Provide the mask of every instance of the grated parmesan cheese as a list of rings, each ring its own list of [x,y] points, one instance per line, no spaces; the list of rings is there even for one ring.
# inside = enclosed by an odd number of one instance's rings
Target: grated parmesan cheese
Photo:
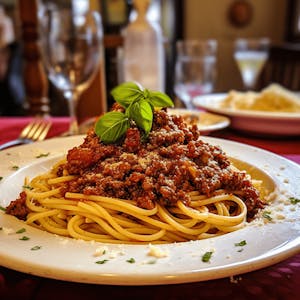
[[[104,255],[106,252],[107,254],[108,248],[107,246],[100,246],[102,247],[98,247],[95,251],[94,256],[96,257]]]
[[[6,227],[2,227],[2,232],[6,235],[10,235],[15,233],[15,230],[11,228]]]
[[[149,244],[149,249],[148,256],[152,256],[157,258],[161,258],[169,256],[169,252],[168,251],[164,251],[160,248],[156,246],[150,245]]]

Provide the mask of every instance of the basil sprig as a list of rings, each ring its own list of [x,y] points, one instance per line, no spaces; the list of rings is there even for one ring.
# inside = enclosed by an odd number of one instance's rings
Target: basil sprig
[[[135,123],[137,127],[143,130],[145,138],[147,137],[152,128],[153,116],[153,112],[155,108],[168,107],[173,107],[173,102],[166,94],[156,91],[152,91],[145,89],[137,83],[131,82],[126,82],[114,88],[111,93],[115,101],[121,105],[125,110],[125,112],[112,111],[105,114],[99,118],[95,125],[95,132],[100,137],[101,141],[107,144],[116,142],[118,140],[124,135],[132,123]]]

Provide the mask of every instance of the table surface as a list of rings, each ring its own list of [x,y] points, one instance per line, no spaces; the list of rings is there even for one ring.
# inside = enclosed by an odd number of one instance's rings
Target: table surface
[[[0,266],[0,299],[44,299],[98,299],[106,296],[110,299],[208,299],[261,299],[271,299],[290,300],[299,299],[300,291],[300,253],[288,259],[266,268],[238,276],[234,278],[225,278],[201,282],[171,285],[141,286],[115,286],[77,283],[44,278],[8,269]],[[209,135],[211,136],[236,141],[261,148],[283,156],[300,164],[300,137],[287,137],[281,138],[255,137],[229,129],[213,132]],[[29,122],[30,118],[13,118],[0,117],[0,144],[17,137],[23,127]],[[53,125],[48,135],[48,139],[62,134],[68,129],[68,118],[64,117],[52,118]]]

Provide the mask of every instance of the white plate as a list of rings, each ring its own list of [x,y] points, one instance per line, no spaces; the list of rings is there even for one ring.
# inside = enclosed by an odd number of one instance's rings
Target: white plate
[[[187,124],[196,124],[198,128],[201,132],[201,134],[207,134],[213,131],[220,130],[225,128],[229,126],[230,122],[229,118],[225,117],[225,116],[194,110],[181,109],[177,108],[179,109],[168,109],[169,114],[174,114],[183,116]]]
[[[214,113],[224,115],[230,118],[231,122],[231,127],[240,130],[251,133],[281,136],[295,136],[300,135],[300,113],[276,112],[251,111],[249,110],[238,110],[228,109],[220,107],[220,103],[224,100],[227,94],[213,94],[209,95],[205,95],[194,98],[194,105],[198,107]]]
[[[177,243],[158,246],[164,251],[168,252],[168,257],[155,259],[147,255],[149,250],[149,245],[113,245],[107,244],[108,250],[104,256],[98,257],[94,256],[95,251],[101,244],[70,239],[57,236],[26,225],[21,221],[0,211],[0,264],[12,269],[45,277],[78,282],[121,285],[169,284],[200,281],[219,278],[244,273],[268,266],[292,256],[300,251],[300,203],[295,205],[280,203],[290,196],[300,198],[300,166],[283,158],[266,151],[245,145],[220,139],[203,137],[204,140],[221,146],[230,156],[249,163],[263,171],[272,179],[280,193],[271,207],[273,222],[264,224],[260,221],[251,223],[243,229],[218,237],[204,240],[182,243]],[[0,205],[5,206],[19,194],[25,175],[31,177],[45,171],[70,148],[81,143],[83,136],[57,138],[38,143],[13,148],[0,152],[1,170],[2,179],[0,183],[1,198]],[[206,251],[214,251],[211,260],[207,263],[202,262],[201,257]],[[241,248],[234,245],[245,239],[248,244]],[[51,153],[46,157],[36,158],[40,153]],[[21,234],[14,233],[23,227],[27,230]],[[24,235],[31,238],[26,241],[18,240]],[[105,259],[109,260],[103,264],[98,264],[94,262]],[[40,250],[30,250],[35,246],[40,246]],[[126,262],[133,257],[136,263]],[[13,166],[18,166],[19,170],[13,170]]]

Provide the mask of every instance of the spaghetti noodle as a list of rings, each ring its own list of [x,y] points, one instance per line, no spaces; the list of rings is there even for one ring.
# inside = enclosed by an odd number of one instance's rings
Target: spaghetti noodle
[[[8,206],[6,212],[25,220],[29,224],[52,233],[79,239],[111,243],[161,243],[180,242],[208,238],[237,230],[243,227],[248,219],[251,219],[264,204],[259,198],[259,193],[246,173],[235,169],[221,149],[203,142],[196,127],[187,127],[181,117],[168,115],[165,110],[155,112],[153,126],[148,142],[143,141],[137,128],[128,129],[124,140],[111,146],[101,143],[93,130],[89,131],[82,145],[69,150],[67,157],[58,163],[48,172],[25,182],[24,189],[19,198]]]
[[[61,185],[68,181],[73,180],[74,176],[64,176],[56,177],[58,167],[62,164],[59,164],[49,172],[35,178],[30,182],[26,181],[24,191],[26,206],[31,210],[27,217],[26,223],[59,235],[68,236],[79,239],[113,243],[168,242],[193,240],[205,238],[230,232],[243,227],[246,219],[247,209],[243,201],[232,194],[226,194],[222,191],[218,191],[215,196],[208,198],[196,192],[190,192],[191,202],[189,207],[178,201],[174,207],[167,208],[159,204],[150,210],[137,207],[135,201],[111,198],[107,197],[67,192],[64,196],[60,192]]]

